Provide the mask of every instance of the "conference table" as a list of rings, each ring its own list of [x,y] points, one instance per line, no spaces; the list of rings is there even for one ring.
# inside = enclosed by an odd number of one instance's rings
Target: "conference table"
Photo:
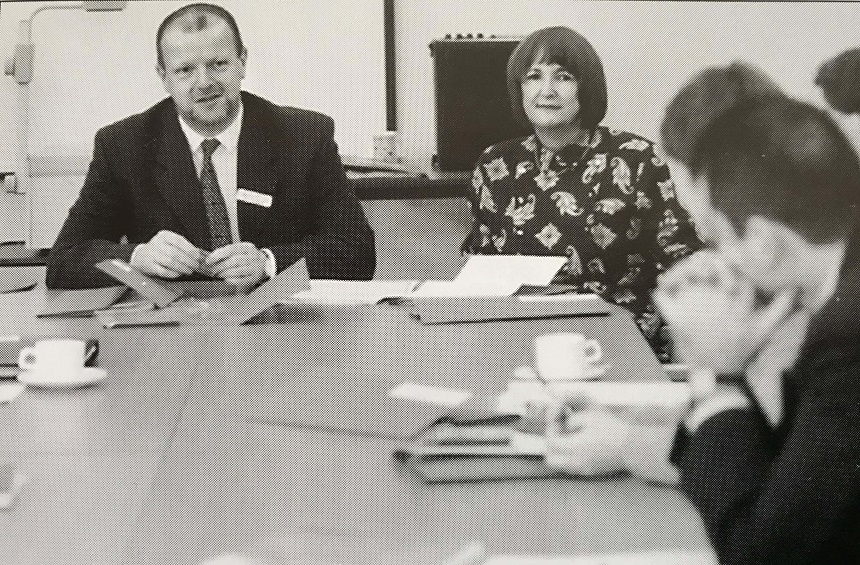
[[[516,367],[531,364],[533,337],[551,331],[579,331],[603,344],[608,378],[624,380],[666,378],[631,319],[622,308],[610,307],[610,316],[449,324],[424,326],[403,305],[276,307],[251,324],[238,327],[182,326],[102,329],[94,319],[38,319],[45,292],[42,284],[33,291],[0,296],[0,334],[95,337],[100,341],[99,365],[107,370],[108,378],[94,386],[66,391],[29,389],[0,409],[0,462],[13,462],[28,479],[13,507],[0,513],[0,562],[13,564],[152,563],[200,563],[224,553],[239,553],[267,563],[369,563],[440,564],[470,542],[482,542],[489,553],[578,554],[659,549],[708,550],[699,515],[678,490],[625,477],[602,479],[568,478],[425,484],[391,455],[402,439],[408,415],[386,413],[385,392],[405,381],[494,393],[502,390]]]

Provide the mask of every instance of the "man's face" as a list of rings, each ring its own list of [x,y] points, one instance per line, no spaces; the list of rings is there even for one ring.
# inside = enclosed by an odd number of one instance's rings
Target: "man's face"
[[[179,114],[194,130],[204,136],[214,136],[225,130],[236,117],[241,100],[241,83],[245,73],[245,53],[238,55],[234,38],[230,28],[223,20],[211,17],[209,26],[202,30],[185,32],[180,25],[171,25],[163,34],[161,48],[164,65],[158,71],[166,90],[174,100]]]
[[[795,282],[791,258],[798,256],[798,247],[803,245],[800,235],[785,238],[786,229],[773,221],[755,215],[748,221],[743,234],[739,234],[727,216],[712,205],[708,182],[705,178],[696,177],[684,189],[678,188],[678,198],[684,204],[696,224],[701,239],[719,252],[725,259],[759,288],[765,291],[775,292],[793,285]],[[779,238],[781,245],[772,245],[776,233],[784,234]]]

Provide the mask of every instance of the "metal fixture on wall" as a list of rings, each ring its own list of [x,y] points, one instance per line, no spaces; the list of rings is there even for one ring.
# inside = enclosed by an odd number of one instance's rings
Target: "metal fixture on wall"
[[[128,0],[110,1],[91,0],[75,4],[49,4],[39,7],[26,19],[20,21],[19,26],[18,41],[13,56],[6,61],[5,74],[12,77],[19,86],[16,103],[16,153],[14,174],[5,176],[3,182],[5,193],[19,196],[27,194],[31,181],[31,164],[28,152],[29,107],[30,83],[33,77],[33,66],[35,47],[32,41],[32,33],[33,23],[37,15],[45,11],[58,10],[84,10],[89,12],[110,11],[119,11],[125,8]]]

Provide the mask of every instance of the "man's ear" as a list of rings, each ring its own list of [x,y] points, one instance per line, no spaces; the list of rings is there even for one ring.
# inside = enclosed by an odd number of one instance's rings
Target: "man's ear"
[[[791,229],[779,222],[760,216],[751,216],[746,223],[743,241],[744,252],[748,255],[748,259],[758,265],[765,272],[774,272],[792,262],[797,249],[798,235]]]
[[[248,52],[247,48],[243,46],[242,51],[239,56],[241,64],[241,78],[244,79],[245,77],[247,60]]]
[[[156,65],[156,70],[159,77],[162,81],[163,82],[165,82],[166,75],[165,73],[165,69],[159,64]]]

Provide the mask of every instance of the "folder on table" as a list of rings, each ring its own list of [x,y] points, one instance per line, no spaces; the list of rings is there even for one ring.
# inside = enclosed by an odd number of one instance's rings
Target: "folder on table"
[[[114,310],[97,313],[100,321],[105,327],[191,324],[220,325],[242,325],[281,301],[286,297],[308,288],[308,273],[305,259],[303,258],[247,294],[234,294],[226,296],[215,296],[207,300],[197,299],[181,291],[181,287],[165,284],[161,281],[157,281],[157,287],[153,284],[142,285],[149,298],[162,302],[166,302],[165,306],[149,311],[124,311]],[[141,286],[137,276],[128,277],[128,272],[124,268],[122,275],[131,283]],[[176,297],[168,302],[171,296]]]
[[[394,457],[427,483],[498,480],[524,478],[547,478],[559,476],[559,472],[548,467],[544,461],[545,441],[542,436],[523,433],[508,425],[459,425],[443,420],[394,451]]]
[[[561,294],[559,295],[535,295],[500,297],[431,297],[413,300],[411,313],[426,325],[461,322],[569,317],[578,316],[601,316],[610,314],[610,307],[602,298],[593,294]]]
[[[37,317],[92,317],[96,311],[107,309],[116,303],[128,290],[127,286],[114,286],[101,288],[68,290],[50,289],[46,290],[44,307]]]
[[[206,299],[223,296],[231,296],[239,293],[239,288],[220,279],[200,275],[169,280],[148,276],[121,259],[111,259],[97,263],[95,267],[133,290],[159,308],[164,308],[182,297]]]

